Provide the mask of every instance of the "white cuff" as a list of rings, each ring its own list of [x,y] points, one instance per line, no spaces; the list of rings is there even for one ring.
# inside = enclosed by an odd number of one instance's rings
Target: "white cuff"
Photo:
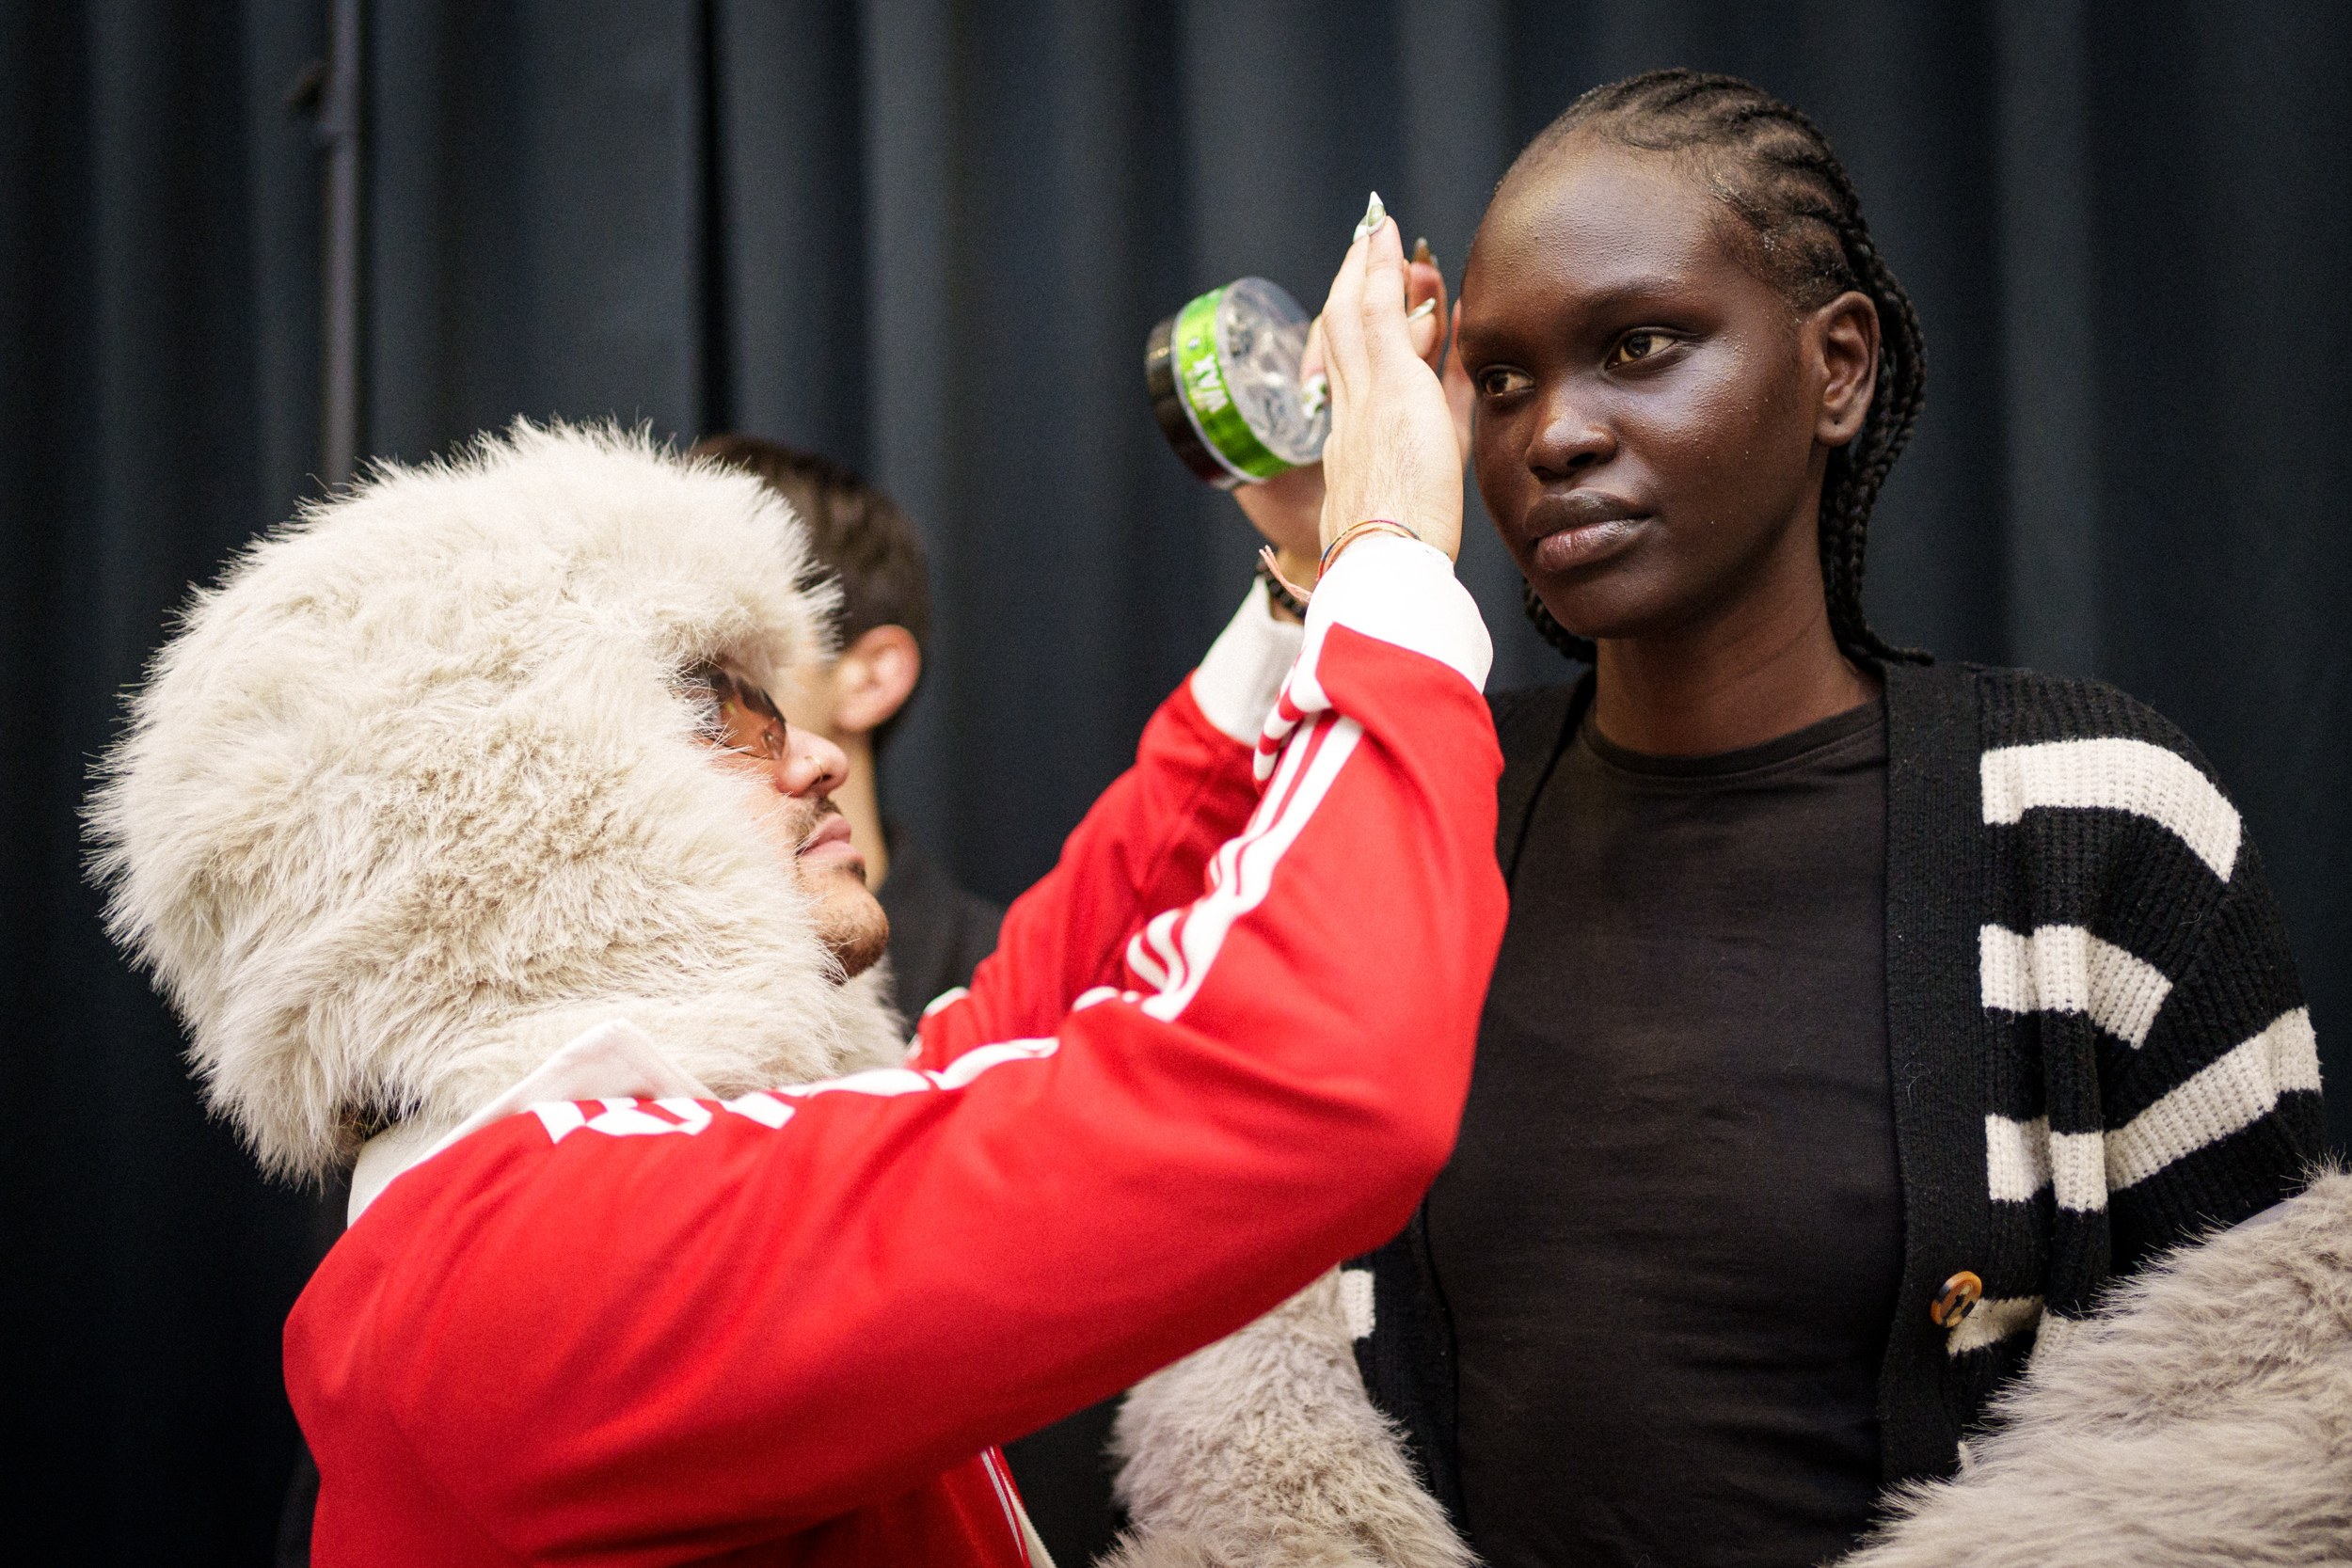
[[[1241,607],[1190,677],[1193,698],[1214,726],[1244,745],[1253,744],[1302,645],[1305,630],[1295,624],[1276,620],[1270,613],[1266,584],[1255,579]]]
[[[1492,661],[1492,642],[1474,600],[1454,576],[1453,562],[1438,548],[1395,534],[1379,532],[1357,539],[1317,582],[1309,604],[1303,663],[1314,665],[1328,628],[1336,624],[1435,659],[1460,673],[1474,688],[1482,690]]]

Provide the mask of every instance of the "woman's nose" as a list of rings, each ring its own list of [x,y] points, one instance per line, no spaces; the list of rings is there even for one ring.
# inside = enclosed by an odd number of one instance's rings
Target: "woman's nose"
[[[812,731],[795,726],[787,729],[784,752],[772,765],[774,784],[780,793],[794,798],[828,795],[838,789],[847,779],[848,758],[834,742]]]
[[[1548,481],[1568,478],[1581,469],[1605,461],[1614,451],[1614,434],[1597,413],[1570,396],[1556,397],[1547,408],[1545,420],[1528,452],[1528,465],[1538,476]]]

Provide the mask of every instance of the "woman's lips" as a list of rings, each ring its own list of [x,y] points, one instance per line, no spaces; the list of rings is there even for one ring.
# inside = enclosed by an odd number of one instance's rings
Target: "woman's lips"
[[[1572,524],[1543,535],[1536,540],[1532,552],[1534,567],[1542,573],[1554,574],[1586,566],[1613,555],[1632,543],[1648,518],[1635,515]]]
[[[1651,517],[1637,503],[1601,489],[1581,487],[1568,490],[1548,490],[1535,499],[1519,523],[1523,537],[1532,538],[1532,567],[1548,576],[1569,571],[1604,560],[1632,543]]]

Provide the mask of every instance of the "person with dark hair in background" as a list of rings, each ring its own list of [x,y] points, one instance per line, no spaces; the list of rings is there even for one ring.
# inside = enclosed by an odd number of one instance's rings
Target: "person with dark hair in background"
[[[1852,183],[1810,119],[1740,80],[1666,70],[1594,89],[1531,144],[1495,191],[1466,268],[1448,378],[1487,512],[1527,579],[1527,610],[1553,644],[1594,668],[1574,683],[1491,697],[1505,754],[1497,851],[1513,896],[1457,1153],[1402,1234],[1343,1275],[1325,1308],[1277,1313],[1141,1386],[1120,1416],[1121,1488],[1137,1519],[1121,1568],[1247,1563],[1811,1565],[1851,1548],[1900,1483],[1951,1475],[2029,1357],[2065,1367],[2111,1284],[2298,1191],[2323,1145],[2317,1049],[2283,927],[2238,812],[2190,742],[2149,708],[2100,683],[1934,661],[1880,638],[1862,616],[1863,546],[1874,501],[1920,412],[1925,363],[1918,318],[1868,233]],[[1238,494],[1263,531],[1311,539],[1315,477],[1309,468]],[[1392,1522],[1439,1504],[1452,1531],[1405,1542]],[[1972,1537],[1960,1528],[1901,1561],[1951,1561]],[[2171,1470],[2104,1449],[2167,1487]],[[2009,1474],[2032,1473],[2031,1447],[2010,1446]]]
[[[959,886],[948,867],[881,811],[877,768],[879,753],[920,682],[930,617],[930,594],[923,545],[911,520],[889,497],[841,464],[760,437],[727,433],[705,437],[689,449],[688,457],[714,459],[757,475],[803,520],[814,563],[840,587],[830,660],[800,666],[775,697],[794,728],[821,736],[841,750],[849,765],[846,779],[832,794],[866,863],[867,880],[890,920],[889,959],[898,1008],[910,1021],[946,991],[968,985],[976,966],[993,947],[1004,909]]]

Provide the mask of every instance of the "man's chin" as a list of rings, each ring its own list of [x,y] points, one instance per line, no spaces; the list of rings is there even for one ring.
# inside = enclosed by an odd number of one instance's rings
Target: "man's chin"
[[[889,938],[889,923],[880,905],[860,878],[850,877],[819,894],[817,913],[818,936],[841,968],[844,979],[853,978],[866,971],[882,957]]]
[[[843,981],[853,979],[869,969],[883,956],[887,945],[888,930],[886,921],[875,923],[870,929],[850,934],[826,933],[823,938],[829,950],[841,968]]]

